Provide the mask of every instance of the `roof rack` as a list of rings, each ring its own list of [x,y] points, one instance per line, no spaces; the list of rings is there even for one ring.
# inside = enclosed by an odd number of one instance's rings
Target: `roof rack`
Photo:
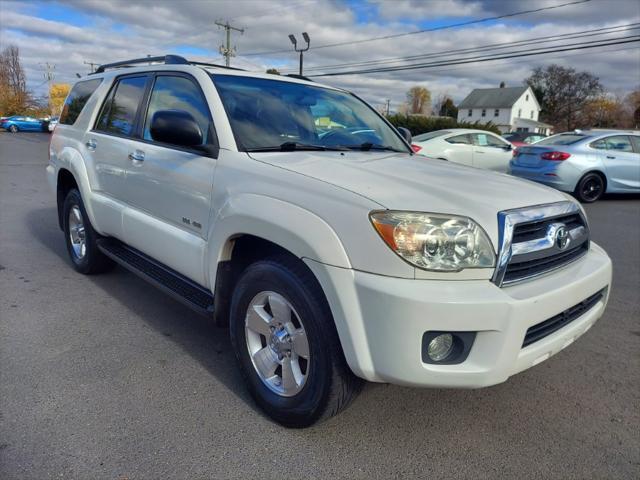
[[[127,60],[123,61],[100,65],[93,74],[103,73],[106,69],[111,69],[129,67],[139,64],[161,63],[167,65],[188,65],[209,66],[219,68],[223,68],[235,70],[243,70],[238,68],[209,63],[194,61],[190,61],[179,55],[165,55],[163,56],[147,57]]]
[[[286,74],[287,77],[289,77],[303,80],[311,82],[313,82],[313,80],[305,76],[297,74],[295,74],[289,73],[291,74]]]

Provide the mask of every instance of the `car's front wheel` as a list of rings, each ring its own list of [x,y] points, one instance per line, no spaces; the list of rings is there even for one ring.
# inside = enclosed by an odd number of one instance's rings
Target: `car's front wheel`
[[[18,128],[16,125],[12,125],[9,127],[9,131],[12,133],[17,133],[19,129]]]
[[[582,203],[591,203],[597,201],[605,193],[605,182],[603,176],[597,173],[588,173],[582,177],[576,186],[575,195]]]
[[[240,367],[251,394],[261,408],[274,420],[287,427],[306,427],[336,414],[348,405],[358,392],[361,382],[352,373],[346,363],[328,304],[317,281],[301,261],[284,256],[278,256],[254,263],[245,270],[235,288],[231,306],[230,335]]]

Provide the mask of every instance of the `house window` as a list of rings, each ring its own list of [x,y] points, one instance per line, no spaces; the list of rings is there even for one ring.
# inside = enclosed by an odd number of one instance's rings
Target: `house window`
[[[530,114],[530,118],[533,119],[534,117],[534,111],[532,110]]]
[[[499,109],[495,109],[494,112],[494,117],[498,117],[499,115]]]
[[[526,97],[526,101],[529,101],[529,96],[527,93]]]
[[[482,109],[481,116],[484,117],[486,116],[486,109]]]
[[[522,111],[520,108],[518,111],[518,118],[521,118],[522,112]]]
[[[468,112],[468,116],[471,117],[472,115],[472,109],[469,109]]]

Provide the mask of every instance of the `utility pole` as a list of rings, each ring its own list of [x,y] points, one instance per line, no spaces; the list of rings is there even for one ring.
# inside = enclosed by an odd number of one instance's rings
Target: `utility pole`
[[[225,64],[228,68],[230,65],[230,58],[236,55],[236,48],[231,46],[231,31],[234,30],[240,32],[241,35],[245,30],[231,25],[228,20],[224,24],[221,20],[214,23],[219,26],[224,28],[226,32],[226,45],[221,45],[219,50],[221,54],[225,57]]]
[[[99,65],[98,63],[87,61],[83,61],[83,63],[90,66],[90,71],[92,74],[95,70],[95,66]]]
[[[390,99],[387,99],[386,102],[386,116],[388,117],[390,114]]]
[[[44,65],[45,69],[44,78],[48,85],[49,111],[51,111],[51,88],[54,77],[53,69],[55,71],[55,65],[48,62],[40,63],[40,65]]]
[[[306,48],[298,49],[297,46],[297,42],[296,38],[293,34],[289,34],[288,36],[290,40],[294,47],[294,51],[299,52],[299,75],[302,76],[303,74],[303,52],[309,50],[310,44],[310,38],[307,32],[303,32],[302,35],[306,43]]]

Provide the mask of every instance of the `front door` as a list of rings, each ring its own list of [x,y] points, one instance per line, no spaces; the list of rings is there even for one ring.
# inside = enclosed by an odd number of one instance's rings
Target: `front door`
[[[488,132],[484,133],[475,133],[471,134],[473,145],[473,167],[491,170],[506,173],[509,167],[509,163],[513,155],[512,147],[506,142],[495,135]]]

